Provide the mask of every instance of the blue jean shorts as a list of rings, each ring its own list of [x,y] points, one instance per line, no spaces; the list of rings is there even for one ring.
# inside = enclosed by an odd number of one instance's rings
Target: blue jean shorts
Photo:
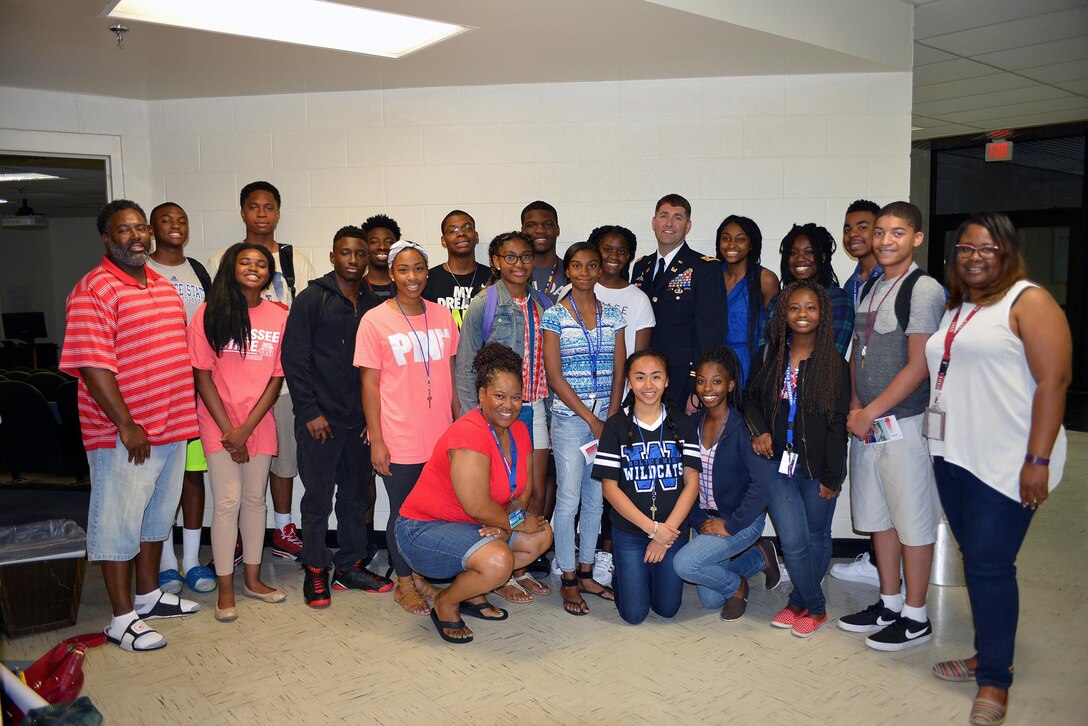
[[[512,533],[509,540],[493,537],[481,537],[479,531],[482,525],[475,523],[415,520],[399,516],[395,526],[396,541],[401,554],[412,570],[424,576],[438,578],[452,578],[466,570],[468,559],[483,546],[495,541],[504,541],[511,545],[518,533]]]
[[[88,452],[91,486],[87,533],[87,557],[93,561],[129,561],[138,554],[141,542],[158,542],[166,540],[170,535],[181,493],[186,455],[187,441],[182,441],[150,447],[151,455],[139,467],[128,461],[128,452],[118,437],[115,448],[100,448]]]

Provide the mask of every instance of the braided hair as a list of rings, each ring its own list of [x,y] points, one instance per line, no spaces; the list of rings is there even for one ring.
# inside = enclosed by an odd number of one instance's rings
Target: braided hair
[[[743,393],[741,384],[742,370],[739,358],[734,350],[728,346],[715,346],[705,351],[695,363],[694,369],[697,373],[704,364],[711,363],[719,365],[724,369],[730,378],[735,384],[732,390],[727,393],[726,398],[727,405],[731,406],[739,410],[743,404]],[[701,400],[698,407],[702,408]]]
[[[683,440],[679,433],[675,423],[676,413],[668,395],[663,395],[662,400],[665,410],[665,415],[662,426],[666,427],[672,440],[677,443],[681,456],[683,452]],[[655,358],[661,363],[663,370],[668,371],[668,361],[665,355],[661,351],[651,348],[646,348],[631,354],[625,363],[624,372],[624,378],[629,379],[631,370],[634,363],[643,358],[650,357]],[[629,449],[635,442],[634,436],[636,423],[635,418],[634,391],[630,390],[624,400],[623,405],[627,409],[626,445]]]
[[[780,246],[782,282],[783,286],[795,280],[789,265],[789,257],[794,241],[800,236],[806,237],[812,245],[815,253],[815,261],[817,268],[816,280],[825,287],[833,285],[838,286],[839,282],[831,262],[833,255],[837,248],[837,244],[835,240],[827,229],[814,223],[807,223],[803,225],[794,225],[784,238]]]
[[[222,352],[231,341],[235,342],[243,359],[250,347],[251,327],[248,304],[235,275],[237,259],[245,250],[256,250],[263,254],[267,263],[269,274],[261,291],[268,288],[275,274],[275,262],[271,253],[261,245],[240,242],[229,247],[223,254],[210,290],[207,295],[203,319],[206,339],[218,357],[222,357]]]
[[[841,358],[834,346],[830,299],[824,287],[813,280],[795,280],[787,285],[778,297],[777,308],[771,320],[767,343],[768,349],[767,362],[749,384],[750,395],[758,395],[763,400],[773,400],[769,421],[776,419],[781,401],[781,389],[786,369],[789,364],[789,330],[786,320],[786,313],[791,297],[799,290],[809,290],[816,296],[820,312],[814,351],[808,360],[804,388],[800,391],[802,399],[800,403],[804,410],[823,415],[830,421],[835,409],[839,381],[838,362]]]
[[[472,369],[476,374],[475,382],[477,390],[488,387],[500,373],[510,373],[518,379],[520,391],[522,383],[522,357],[508,347],[499,343],[487,343],[478,350],[473,359]]]
[[[763,305],[761,271],[762,233],[756,222],[750,218],[731,214],[724,219],[717,229],[716,238],[716,256],[724,265],[726,261],[721,249],[720,242],[722,233],[729,224],[737,224],[749,239],[750,251],[745,260],[745,276],[748,292],[748,329],[747,338],[749,351],[755,351],[757,347],[757,330]]]
[[[627,248],[628,260],[619,277],[625,281],[629,279],[629,272],[631,263],[635,258],[637,243],[636,235],[630,230],[620,225],[603,225],[593,229],[586,241],[598,247],[606,236],[618,236],[623,240]]]

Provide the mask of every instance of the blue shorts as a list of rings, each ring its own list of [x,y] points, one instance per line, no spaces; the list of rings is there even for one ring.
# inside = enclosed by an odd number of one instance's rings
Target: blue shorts
[[[187,442],[183,441],[150,447],[151,455],[139,467],[128,461],[128,452],[118,438],[115,448],[100,448],[88,452],[91,486],[87,533],[87,557],[93,561],[129,561],[138,554],[141,542],[158,542],[166,540],[170,535],[180,498],[185,465]]]
[[[412,570],[424,576],[444,579],[454,577],[466,570],[468,559],[483,546],[496,541],[512,543],[517,534],[512,532],[509,541],[494,537],[481,537],[479,531],[482,525],[475,523],[416,520],[398,516],[395,528],[396,541],[401,554]]]

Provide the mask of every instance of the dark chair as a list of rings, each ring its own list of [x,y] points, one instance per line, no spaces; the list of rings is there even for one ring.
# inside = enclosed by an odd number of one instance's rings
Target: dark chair
[[[78,410],[78,384],[76,380],[70,380],[60,384],[55,393],[55,399],[60,419],[60,444],[66,471],[74,476],[76,482],[86,481],[89,477],[89,467],[86,451],[83,445]]]
[[[26,382],[35,387],[49,401],[55,401],[55,392],[58,387],[64,383],[66,379],[54,372],[44,370],[40,370],[29,374]]]
[[[21,473],[30,471],[56,473],[61,462],[58,424],[45,398],[37,389],[25,382],[8,380],[0,382],[0,451],[14,480],[20,479]]]
[[[5,372],[6,380],[15,381],[19,381],[26,382],[29,378],[31,374],[24,370],[10,369]]]

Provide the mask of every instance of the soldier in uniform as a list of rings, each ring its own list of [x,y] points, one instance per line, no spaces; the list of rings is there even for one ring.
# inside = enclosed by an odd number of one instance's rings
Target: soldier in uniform
[[[685,238],[691,227],[689,202],[678,194],[668,194],[658,201],[652,225],[657,242],[657,252],[640,258],[633,266],[631,281],[650,297],[656,320],[650,346],[664,352],[668,359],[670,380],[667,393],[676,405],[690,412],[694,409],[694,363],[704,351],[714,346],[725,345],[727,318],[727,294],[718,260],[714,257],[702,256],[687,245]]]

